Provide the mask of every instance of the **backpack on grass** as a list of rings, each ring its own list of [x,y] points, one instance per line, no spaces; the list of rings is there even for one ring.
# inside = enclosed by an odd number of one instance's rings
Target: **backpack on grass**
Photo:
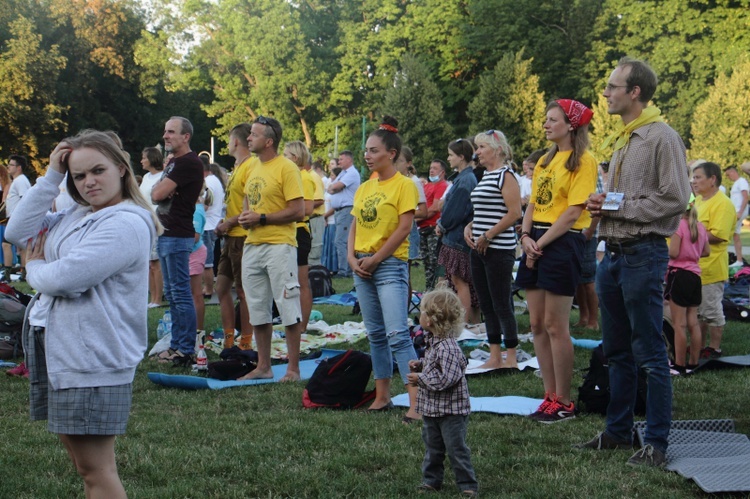
[[[313,298],[324,297],[335,294],[335,291],[332,285],[331,273],[324,265],[314,265],[309,267],[308,272],[308,277]]]
[[[356,408],[374,399],[375,391],[365,391],[372,371],[372,363],[369,355],[355,350],[349,350],[339,355],[321,360],[303,392],[302,402],[305,408],[318,408],[349,409]]]
[[[609,370],[608,361],[603,352],[603,348],[600,344],[592,352],[589,367],[583,382],[578,392],[578,409],[582,412],[606,415],[610,397]],[[636,415],[643,416],[646,412],[646,402],[647,388],[645,372],[640,368],[638,372],[636,401],[634,411]]]
[[[15,297],[0,290],[0,359],[6,360],[18,358],[23,356],[23,351],[21,335],[23,323],[26,307],[20,300]]]

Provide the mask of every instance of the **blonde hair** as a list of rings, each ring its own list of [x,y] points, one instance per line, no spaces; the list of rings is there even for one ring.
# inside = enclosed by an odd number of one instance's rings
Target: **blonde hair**
[[[292,141],[285,144],[284,151],[289,153],[295,157],[295,164],[299,167],[304,167],[308,162],[310,155],[309,151],[307,147],[303,142],[299,141]]]
[[[490,130],[477,134],[474,138],[474,143],[477,147],[480,144],[485,144],[495,151],[501,159],[501,164],[506,164],[511,163],[513,159],[512,150],[505,135],[500,130]]]
[[[694,243],[698,240],[699,234],[698,227],[698,217],[697,210],[693,204],[689,204],[686,213],[686,217],[688,224],[690,235],[691,242]]]
[[[124,174],[122,178],[122,197],[147,210],[150,214],[158,235],[163,234],[163,228],[155,214],[152,205],[143,195],[140,190],[131,167],[129,154],[122,149],[120,140],[114,132],[110,131],[104,132],[88,129],[80,132],[75,136],[63,139],[73,150],[86,148],[96,150],[110,160],[117,166],[123,167]],[[90,206],[80,194],[71,175],[68,173],[66,182],[67,190],[75,202],[84,206]]]
[[[456,294],[451,290],[447,288],[439,288],[425,294],[422,298],[420,306],[421,311],[427,316],[431,324],[429,330],[434,336],[442,338],[455,337],[459,335],[463,327],[465,314],[465,310]]]

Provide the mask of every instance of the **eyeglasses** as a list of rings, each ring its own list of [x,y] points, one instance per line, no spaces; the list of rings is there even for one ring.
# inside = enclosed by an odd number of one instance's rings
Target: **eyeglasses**
[[[605,88],[606,90],[611,92],[613,90],[617,88],[628,88],[628,85],[619,85],[607,84]]]
[[[274,143],[278,143],[279,139],[275,129],[274,128],[270,121],[265,117],[261,115],[255,120],[262,125],[270,127],[274,135]]]

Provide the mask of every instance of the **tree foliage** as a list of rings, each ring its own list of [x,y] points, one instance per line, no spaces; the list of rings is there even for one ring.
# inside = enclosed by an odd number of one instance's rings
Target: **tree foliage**
[[[545,100],[538,88],[538,77],[531,72],[531,60],[523,58],[522,52],[506,53],[493,70],[483,73],[479,79],[479,92],[468,108],[472,121],[472,131],[475,133],[483,130],[494,129],[502,131],[506,136],[514,152],[514,157],[524,157],[544,145],[542,127],[545,117]]]
[[[716,163],[722,166],[738,166],[750,159],[750,104],[750,57],[745,56],[734,68],[730,75],[720,74],[705,100],[695,110],[692,126],[693,141],[690,153],[691,158],[702,158]]]
[[[406,54],[402,60],[401,69],[395,76],[393,84],[386,92],[383,113],[396,117],[399,122],[399,127],[402,131],[401,136],[405,144],[412,148],[415,156],[413,161],[418,170],[422,172],[427,170],[431,159],[444,156],[444,152],[450,138],[451,128],[445,121],[440,93],[426,65],[413,56]],[[441,142],[443,147],[439,149]]]

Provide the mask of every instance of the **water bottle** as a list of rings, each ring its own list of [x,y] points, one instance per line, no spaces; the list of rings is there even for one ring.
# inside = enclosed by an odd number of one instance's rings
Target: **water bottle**
[[[171,333],[172,331],[172,323],[171,314],[170,310],[165,311],[163,318],[164,324],[164,325],[166,333]]]
[[[196,363],[198,371],[207,371],[207,357],[204,346],[205,345],[201,344],[198,351]]]
[[[157,340],[161,339],[167,334],[166,329],[164,323],[164,321],[160,319],[158,323],[157,332],[156,330],[157,336]]]

